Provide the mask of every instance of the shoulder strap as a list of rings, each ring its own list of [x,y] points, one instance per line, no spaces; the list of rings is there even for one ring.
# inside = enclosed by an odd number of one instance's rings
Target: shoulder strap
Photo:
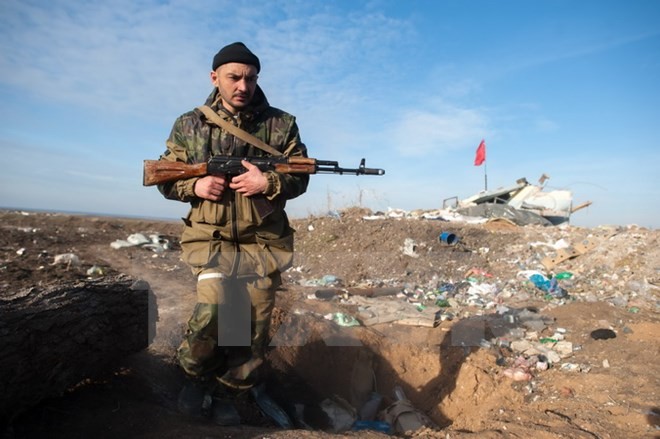
[[[213,109],[206,105],[197,108],[212,122],[224,129],[231,134],[252,145],[274,156],[281,156],[282,153],[264,142],[220,117]]]

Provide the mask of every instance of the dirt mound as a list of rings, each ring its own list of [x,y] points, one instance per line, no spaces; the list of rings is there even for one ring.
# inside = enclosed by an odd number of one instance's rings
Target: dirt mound
[[[596,228],[517,226],[501,221],[473,224],[425,219],[419,215],[395,218],[355,208],[329,215],[295,220],[296,252],[294,267],[285,273],[285,286],[278,294],[270,358],[269,391],[295,420],[299,430],[280,430],[270,418],[261,414],[248,395],[236,395],[244,425],[222,429],[203,420],[182,418],[173,407],[182,379],[173,357],[194,302],[194,280],[179,258],[178,237],[182,226],[175,222],[7,211],[0,214],[0,295],[122,272],[147,281],[158,299],[157,338],[147,351],[126,359],[122,367],[80,383],[64,395],[47,401],[16,419],[6,435],[16,437],[221,437],[244,438],[389,437],[375,430],[343,431],[359,416],[377,421],[388,413],[391,427],[424,419],[429,425],[405,435],[413,437],[563,437],[608,438],[655,437],[659,426],[657,353],[659,348],[658,289],[660,263],[657,231],[631,227]],[[615,338],[593,339],[593,330],[609,329]],[[438,238],[445,231],[458,239],[450,244]],[[409,403],[397,403],[397,395],[404,394]],[[378,410],[367,410],[377,402]]]

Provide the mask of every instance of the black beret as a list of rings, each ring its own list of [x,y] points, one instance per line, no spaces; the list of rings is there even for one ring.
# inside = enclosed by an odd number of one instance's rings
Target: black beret
[[[258,57],[251,52],[242,42],[235,42],[224,47],[213,57],[212,70],[214,71],[221,65],[232,62],[246,64],[255,66],[257,70],[257,74],[260,70],[260,63]]]

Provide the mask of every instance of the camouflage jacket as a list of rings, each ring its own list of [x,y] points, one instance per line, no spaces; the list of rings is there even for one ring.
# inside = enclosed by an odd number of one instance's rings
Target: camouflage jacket
[[[194,223],[212,226],[220,235],[222,240],[238,243],[253,242],[257,234],[266,239],[275,239],[290,234],[289,226],[285,211],[286,200],[294,198],[305,192],[309,181],[309,175],[294,175],[267,171],[268,187],[264,195],[274,208],[273,212],[264,218],[259,215],[252,198],[227,189],[222,199],[217,202],[197,198],[192,190],[197,177],[159,185],[159,190],[166,198],[191,203],[191,209],[185,222],[189,226]],[[195,109],[180,116],[175,122],[167,143],[167,149],[160,159],[190,163],[206,162],[211,156],[218,154],[245,157],[269,155],[260,149],[244,142],[207,120],[200,110]],[[215,89],[208,98],[206,104],[228,121],[280,151],[290,151],[289,156],[307,156],[306,147],[301,141],[295,117],[281,110],[270,106],[262,90],[257,86],[252,104],[244,111],[235,116],[222,109]]]

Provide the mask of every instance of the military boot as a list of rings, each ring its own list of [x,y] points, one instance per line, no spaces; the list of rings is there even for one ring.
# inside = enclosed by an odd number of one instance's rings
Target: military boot
[[[212,421],[219,425],[224,426],[238,425],[241,421],[240,416],[235,406],[228,398],[220,396],[213,396],[212,405],[210,415]]]
[[[259,370],[264,362],[264,359],[259,357],[254,357],[238,366],[230,368],[222,375],[216,378],[218,381],[229,388],[241,390],[249,389],[255,385],[259,380]]]
[[[189,416],[205,416],[206,412],[210,409],[212,396],[216,383],[206,378],[200,378],[186,377],[186,380],[178,396],[177,403],[178,410],[182,413]]]
[[[261,336],[257,333],[253,338],[252,346],[246,347],[235,347],[227,349],[227,368],[225,372],[218,374],[217,379],[220,383],[232,389],[243,390],[249,389],[259,382],[260,378],[260,370],[265,361],[265,337]]]

